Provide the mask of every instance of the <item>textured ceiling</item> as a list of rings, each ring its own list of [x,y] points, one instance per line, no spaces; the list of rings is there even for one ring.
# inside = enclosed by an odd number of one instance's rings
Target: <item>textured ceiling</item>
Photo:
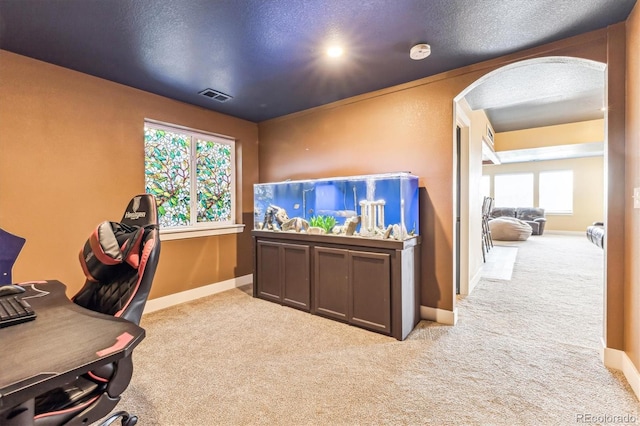
[[[256,122],[336,101],[345,98],[417,79],[607,26],[626,19],[636,0],[245,0],[0,0],[0,48],[151,92]],[[527,110],[530,106],[510,100],[511,108],[504,111],[496,100],[489,114],[514,126],[521,119],[511,116],[518,108]],[[420,62],[409,59],[409,47],[419,42],[431,44],[432,56]],[[338,61],[328,61],[323,52],[329,42],[340,42],[347,51]],[[221,104],[197,94],[208,87],[232,96],[231,100]],[[498,91],[506,97],[522,89],[520,77],[515,76]],[[597,103],[595,89],[584,88],[578,91],[585,102]],[[556,97],[561,104],[571,100],[554,91],[547,97]],[[594,75],[580,75],[591,81]],[[539,89],[540,82],[529,85]],[[551,74],[546,82],[556,80]]]
[[[485,111],[495,131],[500,132],[602,118],[604,117],[605,65],[597,62],[566,58],[545,58],[539,60],[527,61],[504,68],[487,77],[483,82],[469,92],[465,98],[473,110],[481,109]]]

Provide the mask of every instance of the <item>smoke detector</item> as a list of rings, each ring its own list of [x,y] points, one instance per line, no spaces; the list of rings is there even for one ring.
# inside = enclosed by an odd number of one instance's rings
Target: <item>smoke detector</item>
[[[423,59],[427,57],[431,54],[431,48],[429,44],[417,44],[411,48],[410,51],[410,58],[414,60],[419,60]]]

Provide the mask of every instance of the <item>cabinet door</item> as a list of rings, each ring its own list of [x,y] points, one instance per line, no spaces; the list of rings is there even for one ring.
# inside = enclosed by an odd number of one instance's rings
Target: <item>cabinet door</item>
[[[310,267],[309,246],[286,244],[282,244],[281,251],[281,256],[282,262],[281,266],[282,276],[282,303],[286,305],[301,309],[306,311],[310,311]]]
[[[314,247],[314,313],[347,322],[348,318],[348,290],[349,268],[348,264],[349,250],[321,247]]]
[[[256,274],[257,296],[269,300],[281,302],[281,280],[280,275],[281,264],[280,260],[281,256],[280,254],[281,244],[264,241],[257,241],[257,269]]]
[[[351,303],[350,310],[350,323],[358,326],[387,334],[391,334],[391,281],[390,254],[353,251],[349,251],[350,269],[349,285],[350,293],[348,299]]]

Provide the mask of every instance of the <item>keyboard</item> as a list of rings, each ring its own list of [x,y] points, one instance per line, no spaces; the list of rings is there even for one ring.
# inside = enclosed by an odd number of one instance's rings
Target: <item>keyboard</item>
[[[0,297],[0,328],[6,327],[35,319],[36,318],[36,314],[30,305],[18,295],[11,295],[10,296]]]

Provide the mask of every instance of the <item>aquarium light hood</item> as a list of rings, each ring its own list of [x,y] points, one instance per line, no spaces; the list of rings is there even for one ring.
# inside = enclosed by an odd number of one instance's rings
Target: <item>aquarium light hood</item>
[[[376,174],[362,175],[356,175],[344,176],[325,178],[313,178],[293,180],[290,178],[279,182],[282,183],[302,183],[311,181],[316,182],[322,181],[349,180],[358,180],[375,179],[377,180],[390,178],[394,178],[406,176],[412,176],[411,171],[402,171],[400,172],[392,172]]]

